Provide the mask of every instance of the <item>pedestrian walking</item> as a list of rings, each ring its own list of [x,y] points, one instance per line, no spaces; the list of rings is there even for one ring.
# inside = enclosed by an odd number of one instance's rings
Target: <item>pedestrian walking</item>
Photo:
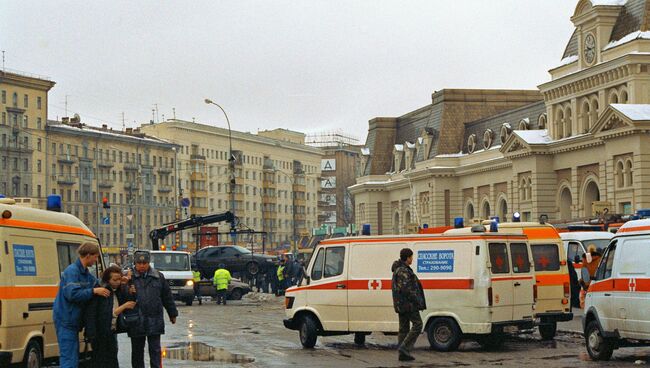
[[[194,263],[191,265],[193,277],[193,282],[194,294],[197,299],[198,299],[199,305],[202,305],[202,297],[200,288],[201,274],[196,263]]]
[[[215,272],[213,280],[213,284],[216,288],[217,304],[221,304],[226,305],[226,300],[228,288],[230,282],[232,278],[229,271],[226,269],[224,264],[219,264],[218,268]]]
[[[569,273],[570,285],[570,291],[571,295],[570,304],[571,309],[575,308],[579,308],[580,304],[580,286],[573,262],[570,259],[567,263]]]
[[[92,266],[97,262],[99,255],[99,246],[95,243],[88,242],[82,244],[77,251],[79,258],[65,269],[61,275],[59,287],[53,306],[53,317],[60,354],[59,363],[61,368],[77,368],[79,360],[79,332],[82,328],[82,312],[84,308],[94,295],[106,298],[110,296],[110,292],[105,288],[99,287],[96,277],[89,272],[88,267]]]
[[[286,259],[282,258],[276,272],[277,278],[277,289],[276,296],[284,295],[285,285],[285,277],[286,273],[285,268],[285,260]]]
[[[405,248],[400,251],[400,259],[394,262],[391,269],[393,273],[392,282],[392,293],[394,308],[399,317],[398,352],[398,359],[401,361],[410,361],[415,359],[410,353],[418,337],[422,330],[423,325],[419,310],[426,310],[426,302],[422,286],[419,280],[410,266],[413,261],[413,252],[410,248]]]
[[[93,368],[119,368],[118,357],[118,350],[117,333],[124,332],[119,329],[120,325],[117,320],[125,310],[134,308],[136,303],[133,301],[125,301],[126,296],[121,293],[122,274],[121,270],[118,266],[114,265],[109,267],[103,272],[101,286],[111,294],[107,297],[95,295],[91,300],[85,309],[84,317],[85,323],[84,337],[91,343],[92,349],[92,364]]]
[[[134,327],[128,330],[132,348],[131,363],[133,368],[144,368],[144,354],[145,342],[148,343],[149,360],[151,368],[161,368],[161,353],[160,336],[165,333],[164,310],[166,310],[171,323],[175,324],[178,314],[169,285],[162,273],[150,266],[150,254],[146,251],[138,251],[134,254],[135,266],[132,281],[135,291],[135,295],[130,295],[131,298],[135,297],[139,319]]]
[[[279,281],[277,276],[277,272],[278,266],[274,264],[274,265],[270,266],[269,269],[268,273],[268,277],[270,284],[271,289],[271,293],[277,296],[279,295],[278,291],[279,285]]]

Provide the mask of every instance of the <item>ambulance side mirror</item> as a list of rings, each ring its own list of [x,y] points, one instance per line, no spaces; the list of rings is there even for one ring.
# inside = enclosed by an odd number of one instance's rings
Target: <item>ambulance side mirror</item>
[[[304,277],[306,281],[306,285],[310,285],[310,277],[309,275],[305,275]]]

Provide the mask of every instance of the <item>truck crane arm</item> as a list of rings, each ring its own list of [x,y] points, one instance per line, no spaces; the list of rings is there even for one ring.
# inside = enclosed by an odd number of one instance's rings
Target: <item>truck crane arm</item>
[[[159,250],[159,241],[163,239],[168,235],[179,231],[196,228],[201,226],[219,222],[229,222],[231,231],[236,231],[236,218],[231,211],[226,211],[228,212],[201,216],[193,216],[187,219],[177,222],[168,224],[150,231],[149,235],[152,245],[152,250]]]

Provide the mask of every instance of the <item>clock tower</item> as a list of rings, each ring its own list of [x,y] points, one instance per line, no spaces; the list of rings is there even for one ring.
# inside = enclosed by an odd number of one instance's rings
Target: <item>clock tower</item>
[[[571,19],[576,28],[578,44],[578,52],[579,68],[584,69],[602,62],[601,54],[603,50],[609,42],[611,34],[621,10],[626,1],[623,0],[581,0],[578,5],[574,14]]]

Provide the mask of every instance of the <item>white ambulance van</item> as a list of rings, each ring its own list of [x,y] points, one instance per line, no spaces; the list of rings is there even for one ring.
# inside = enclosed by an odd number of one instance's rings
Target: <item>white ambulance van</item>
[[[0,366],[5,367],[12,363],[21,363],[27,367],[42,367],[45,361],[57,359],[59,353],[53,318],[53,303],[57,293],[61,272],[78,258],[77,249],[83,242],[97,242],[95,235],[77,218],[68,214],[16,206],[13,199],[1,198],[0,203]],[[97,277],[103,268],[100,264],[91,270]],[[83,338],[80,334],[80,353],[84,348]]]
[[[551,340],[556,336],[558,322],[572,321],[573,317],[570,307],[570,281],[568,267],[562,239],[557,231],[552,225],[542,222],[510,222],[498,224],[498,233],[513,233],[526,235],[531,247],[534,264],[537,290],[536,307],[534,316],[541,336],[543,340]]]
[[[325,240],[316,248],[306,272],[306,276],[299,285],[288,289],[285,296],[286,317],[285,327],[298,331],[302,345],[308,349],[314,346],[318,336],[355,334],[355,343],[364,344],[366,334],[374,332],[391,334],[399,332],[398,317],[393,308],[391,285],[392,277],[391,266],[399,257],[400,249],[407,247],[414,251],[413,268],[423,285],[428,309],[420,312],[431,347],[440,351],[456,350],[463,338],[475,339],[488,348],[497,347],[503,340],[504,333],[533,327],[534,290],[535,282],[531,250],[524,235],[486,233],[482,225],[471,229],[454,229],[440,235],[412,235],[349,237]]]
[[[586,253],[590,245],[594,245],[600,254],[604,254],[603,253],[610,241],[614,237],[613,233],[606,231],[579,231],[573,232],[568,232],[560,233],[561,238],[562,238],[567,256],[567,259],[573,262],[578,279],[581,279],[581,270],[583,266],[582,256]]]
[[[593,360],[608,360],[616,348],[631,346],[650,346],[650,219],[627,221],[619,230],[609,244],[604,253],[586,296],[583,320],[584,333],[588,353]]]

